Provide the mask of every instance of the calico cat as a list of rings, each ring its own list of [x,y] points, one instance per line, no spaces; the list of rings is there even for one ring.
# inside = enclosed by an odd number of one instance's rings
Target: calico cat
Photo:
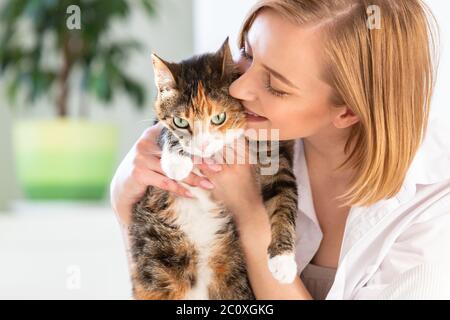
[[[134,205],[130,230],[133,295],[135,299],[254,299],[247,272],[236,226],[229,211],[220,203],[213,201],[210,191],[190,186],[181,181],[192,171],[201,174],[193,165],[193,156],[209,157],[243,134],[246,116],[245,110],[239,101],[228,94],[229,85],[241,75],[232,59],[227,39],[218,51],[196,56],[178,63],[169,63],[152,54],[156,85],[159,91],[155,104],[157,119],[165,125],[157,142],[162,149],[161,166],[167,176],[180,182],[194,195],[196,199],[180,197],[161,189],[150,186],[141,200]],[[281,141],[277,150],[278,172],[270,175],[261,175],[262,163],[254,165],[266,209],[270,218],[272,237],[268,252],[269,268],[276,279],[283,283],[292,282],[297,274],[297,269],[294,255],[295,233],[295,219],[297,212],[297,190],[295,177],[292,171],[293,141]],[[270,147],[263,150],[271,156],[275,154]]]

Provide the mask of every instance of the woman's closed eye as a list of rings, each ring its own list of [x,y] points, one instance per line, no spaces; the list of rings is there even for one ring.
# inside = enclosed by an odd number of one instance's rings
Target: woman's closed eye
[[[280,90],[278,90],[272,87],[270,81],[270,74],[268,73],[267,72],[264,85],[266,90],[271,94],[278,97],[284,97],[288,95],[288,93]]]
[[[271,94],[277,97],[284,97],[288,95],[288,93],[280,90],[278,90],[272,87],[270,83],[270,74],[266,73],[264,82],[264,86],[267,91]],[[250,55],[245,48],[246,47],[242,47],[240,50],[240,57],[244,59],[245,60],[252,60],[253,56]]]

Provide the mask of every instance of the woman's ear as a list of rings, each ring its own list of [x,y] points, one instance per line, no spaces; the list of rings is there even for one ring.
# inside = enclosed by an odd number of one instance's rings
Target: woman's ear
[[[342,105],[344,106],[336,107],[332,107],[335,109],[334,114],[333,123],[336,128],[346,128],[358,122],[360,118],[346,105]]]

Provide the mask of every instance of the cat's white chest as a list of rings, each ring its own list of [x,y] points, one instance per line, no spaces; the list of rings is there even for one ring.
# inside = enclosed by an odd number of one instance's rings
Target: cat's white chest
[[[195,246],[199,253],[199,262],[197,268],[197,281],[195,286],[186,294],[185,299],[193,300],[200,299],[208,299],[208,287],[212,278],[212,271],[208,265],[208,262],[211,252],[212,245],[216,237],[216,233],[227,223],[230,217],[220,218],[217,217],[218,210],[220,209],[218,205],[209,199],[209,191],[198,188],[191,187],[185,184],[184,185],[198,199],[178,198],[175,201],[174,207],[177,213],[177,220],[175,221]]]

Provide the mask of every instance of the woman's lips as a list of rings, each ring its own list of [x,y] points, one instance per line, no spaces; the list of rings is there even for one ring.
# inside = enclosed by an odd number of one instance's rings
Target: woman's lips
[[[268,120],[268,119],[255,113],[251,111],[246,108],[245,107],[246,120],[248,121],[255,122],[259,122]]]

